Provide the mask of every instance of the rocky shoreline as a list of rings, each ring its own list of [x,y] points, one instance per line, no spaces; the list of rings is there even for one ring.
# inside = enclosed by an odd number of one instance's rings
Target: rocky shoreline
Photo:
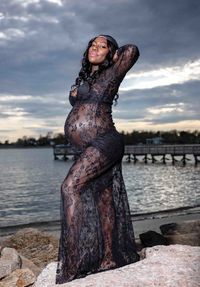
[[[49,263],[57,260],[58,246],[58,239],[53,236],[34,228],[26,228],[20,230],[14,234],[10,236],[4,237],[1,241],[0,252],[1,250],[0,265],[0,287],[12,287],[16,286],[19,287],[32,286],[35,281],[37,277],[41,272]]]
[[[195,218],[191,219],[187,214],[187,220],[182,220],[172,221],[172,217],[164,220],[163,225],[163,218],[157,218],[157,225],[161,223],[159,227],[159,233],[154,227],[156,218],[150,220],[152,224],[149,224],[149,218],[143,226],[142,232],[136,238],[137,247],[141,258],[139,262],[113,270],[103,272],[87,276],[81,279],[77,279],[61,286],[110,286],[132,286],[136,287],[154,286],[195,287],[200,286],[200,223],[199,214],[193,214]],[[36,228],[24,228],[20,229],[14,234],[3,236],[0,241],[0,249],[1,253],[0,262],[0,287],[12,287],[16,286],[21,287],[31,286],[38,287],[53,287],[54,285],[56,264],[58,248],[59,232],[53,226],[46,232],[42,229],[40,224],[40,230]],[[173,276],[179,278],[174,280],[173,285],[169,285],[170,278],[170,262],[174,264]],[[142,270],[144,279],[137,279],[139,275],[134,277],[130,274],[141,274]],[[149,277],[145,278],[145,270]]]

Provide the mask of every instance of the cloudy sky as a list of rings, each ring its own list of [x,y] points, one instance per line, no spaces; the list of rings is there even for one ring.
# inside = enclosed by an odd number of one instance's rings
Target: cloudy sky
[[[170,130],[174,129],[189,130],[200,129],[200,38],[199,34],[200,20],[200,0],[84,0],[0,0],[0,141],[8,140],[13,141],[25,135],[38,137],[40,134],[44,135],[51,130],[53,133],[62,132],[65,119],[71,108],[68,99],[68,92],[80,69],[80,61],[89,39],[101,33],[113,35],[121,46],[128,43],[135,43],[139,48],[141,54],[139,60],[126,76],[119,90],[120,97],[117,106],[113,108],[113,117],[118,131],[147,130]]]

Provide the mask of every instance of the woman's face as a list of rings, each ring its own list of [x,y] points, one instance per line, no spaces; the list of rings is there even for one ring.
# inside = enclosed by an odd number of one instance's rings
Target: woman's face
[[[106,38],[102,37],[97,37],[92,43],[91,47],[89,48],[88,55],[88,59],[90,63],[94,65],[98,65],[103,63],[109,51],[109,50]]]

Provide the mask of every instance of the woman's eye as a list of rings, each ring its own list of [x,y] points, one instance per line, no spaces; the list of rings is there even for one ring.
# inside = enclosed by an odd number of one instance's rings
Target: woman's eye
[[[106,49],[107,47],[104,45],[98,45],[94,43],[90,46],[94,47],[98,47],[97,46],[100,48]]]

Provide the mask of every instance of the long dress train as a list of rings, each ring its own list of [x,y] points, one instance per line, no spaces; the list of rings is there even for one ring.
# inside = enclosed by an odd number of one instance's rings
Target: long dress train
[[[91,87],[86,80],[78,89],[76,98],[70,95],[70,101],[73,107],[66,120],[65,127],[65,134],[68,140],[79,150],[79,154],[69,171],[61,186],[61,231],[56,278],[56,284],[68,282],[76,278],[84,277],[88,274],[119,267],[135,262],[139,260],[134,239],[134,233],[130,215],[130,211],[125,187],[122,174],[122,159],[124,151],[124,145],[122,137],[117,131],[112,120],[112,105],[114,97],[118,90],[120,84],[128,70],[131,68],[138,58],[139,52],[136,46],[132,45],[125,45],[120,48],[118,54],[118,59],[116,63],[101,73],[99,77]]]

